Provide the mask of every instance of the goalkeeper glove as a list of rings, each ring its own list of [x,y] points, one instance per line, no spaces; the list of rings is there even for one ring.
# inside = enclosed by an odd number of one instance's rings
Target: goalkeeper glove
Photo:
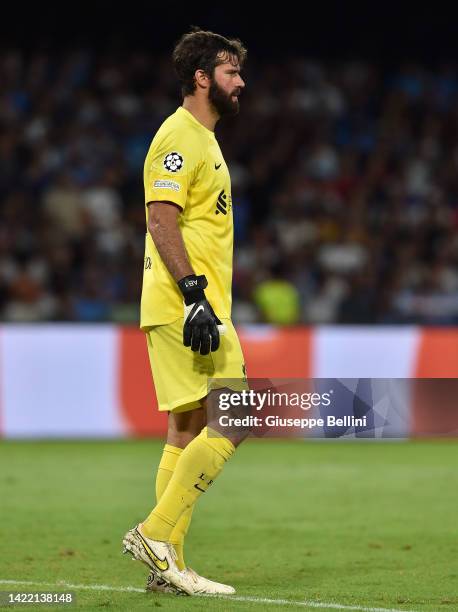
[[[220,334],[224,334],[226,329],[214,312],[211,306],[205,296],[204,290],[208,285],[207,278],[203,275],[189,275],[178,281],[178,285],[184,297],[184,317],[183,340],[184,346],[191,347],[192,351],[199,352],[203,355],[207,355],[210,351],[217,351],[220,341]]]

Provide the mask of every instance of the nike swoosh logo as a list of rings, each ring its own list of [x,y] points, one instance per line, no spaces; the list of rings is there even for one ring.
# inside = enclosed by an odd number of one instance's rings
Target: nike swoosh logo
[[[221,162],[218,166],[215,162],[215,170],[217,170],[221,167],[222,163]]]
[[[146,552],[157,568],[161,571],[165,571],[170,567],[166,558],[160,559],[152,550],[148,545],[137,529],[137,532],[140,536],[143,546]]]
[[[200,311],[204,311],[204,306],[202,305],[200,305],[196,310],[192,316],[189,320],[190,323],[194,318]]]

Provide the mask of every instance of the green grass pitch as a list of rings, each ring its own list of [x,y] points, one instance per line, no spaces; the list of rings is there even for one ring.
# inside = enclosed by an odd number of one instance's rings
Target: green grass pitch
[[[334,603],[343,606],[432,612],[458,610],[458,441],[435,441],[378,443],[281,441],[250,441],[241,446],[211,490],[198,501],[186,546],[187,563],[205,576],[235,585],[239,599],[208,599],[153,595],[141,592],[105,591],[45,586],[64,582],[76,585],[101,585],[143,588],[147,568],[120,553],[123,533],[147,514],[154,503],[154,475],[163,444],[156,440],[135,441],[59,442],[23,442],[5,441],[0,444],[0,580],[32,581],[35,586],[0,583],[0,590],[18,591],[71,590],[77,593],[77,606],[84,609],[143,610],[262,610],[317,609],[307,605],[253,601],[245,598]]]

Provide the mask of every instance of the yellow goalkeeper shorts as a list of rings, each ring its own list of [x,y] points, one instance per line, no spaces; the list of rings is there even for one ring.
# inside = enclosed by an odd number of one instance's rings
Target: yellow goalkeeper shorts
[[[192,410],[200,407],[200,401],[208,395],[209,379],[230,379],[229,387],[238,390],[247,388],[244,357],[236,331],[230,319],[222,319],[226,327],[226,333],[220,336],[220,345],[217,351],[202,355],[183,345],[183,317],[170,324],[155,326],[146,330],[148,351],[158,404],[160,411],[171,411],[177,413]]]

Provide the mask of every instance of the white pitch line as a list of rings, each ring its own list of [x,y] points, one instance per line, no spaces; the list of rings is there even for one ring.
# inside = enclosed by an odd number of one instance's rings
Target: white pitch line
[[[332,603],[305,601],[295,601],[280,599],[274,599],[244,596],[239,596],[227,595],[223,596],[211,595],[204,595],[204,597],[242,602],[247,602],[263,604],[284,605],[288,605],[312,608],[344,610],[363,612],[415,612],[390,608],[370,607]],[[64,582],[52,583],[48,583],[29,581],[23,581],[0,579],[0,584],[5,585],[26,585],[43,587],[64,588],[80,590],[145,593],[145,589],[127,586],[128,587],[119,587],[107,585],[81,585]]]
[[[132,592],[145,593],[145,589],[142,589],[134,587],[120,587],[105,585],[78,585],[65,582],[49,583],[30,581],[4,580],[0,580],[0,584],[7,585],[24,585],[59,588],[65,588],[83,590],[103,591],[124,592]]]
[[[415,612],[405,610],[369,607],[354,605],[348,605],[332,603],[305,601],[295,601],[280,599],[274,599],[244,596],[238,596],[231,595],[227,596],[220,596],[233,601],[249,602],[258,603],[280,605],[290,605],[307,607],[312,608],[328,608],[340,610],[351,610],[361,612]],[[205,595],[205,597],[216,597],[211,595]]]

